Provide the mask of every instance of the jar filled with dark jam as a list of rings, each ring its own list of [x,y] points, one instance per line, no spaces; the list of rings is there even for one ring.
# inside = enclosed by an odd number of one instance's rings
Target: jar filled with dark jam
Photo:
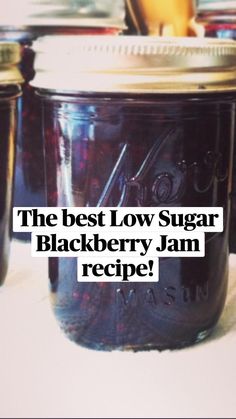
[[[42,103],[46,170],[47,202],[49,206],[74,207],[224,207],[224,229],[222,233],[206,233],[206,253],[204,258],[183,257],[160,258],[159,282],[108,283],[105,276],[97,283],[77,282],[77,258],[49,258],[49,274],[53,308],[61,328],[70,339],[86,347],[103,350],[124,349],[136,350],[178,348],[198,342],[209,335],[218,320],[224,305],[227,287],[228,267],[228,233],[236,91],[236,48],[235,42],[192,38],[124,37],[91,37],[37,41],[36,76],[33,82]],[[59,56],[51,55],[61,45]]]
[[[35,53],[32,45],[34,40],[41,36],[48,35],[52,36],[61,34],[68,35],[118,35],[124,28],[124,7],[123,0],[110,1],[110,9],[104,9],[107,5],[107,1],[101,0],[95,2],[90,0],[86,5],[79,0],[62,0],[50,1],[26,0],[24,9],[20,3],[15,14],[0,17],[0,40],[15,40],[21,44],[22,59],[20,64],[20,68],[24,78],[23,93],[18,105],[19,114],[16,161],[14,196],[14,206],[42,207],[46,205],[45,182],[43,151],[41,134],[40,106],[35,97],[34,89],[28,84],[34,77],[34,63]],[[23,240],[30,239],[30,233],[14,233],[14,237]],[[7,13],[8,7],[6,7],[5,12]]]
[[[198,0],[197,16],[196,20],[204,26],[205,37],[210,37],[236,40],[236,1],[220,1],[215,0],[211,1],[207,0]],[[231,211],[229,240],[230,252],[236,253],[236,142],[234,142],[233,174],[232,183],[233,183],[232,192]]]
[[[20,60],[20,47],[17,43],[5,42],[0,42],[0,284],[2,284],[6,275],[8,264],[8,260],[10,247],[11,231],[11,219],[12,197],[13,181],[14,159],[15,155],[16,117],[17,100],[21,93],[21,89],[20,85],[23,81],[22,77],[17,66]]]

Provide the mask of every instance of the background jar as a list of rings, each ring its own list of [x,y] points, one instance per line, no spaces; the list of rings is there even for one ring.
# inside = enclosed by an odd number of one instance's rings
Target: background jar
[[[0,285],[3,282],[7,272],[11,233],[11,216],[13,177],[15,150],[16,120],[16,112],[17,100],[21,93],[20,83],[24,82],[17,66],[20,60],[20,46],[16,43],[4,42],[0,42],[0,140],[0,227]]]
[[[76,258],[49,258],[49,273],[54,311],[63,330],[69,338],[83,345],[98,349],[123,349],[178,348],[199,341],[208,335],[216,323],[223,308],[227,289],[229,198],[231,190],[232,149],[235,113],[236,71],[235,65],[236,47],[233,42],[184,38],[113,37],[87,38],[80,39],[39,40],[35,46],[37,53],[35,86],[42,102],[43,116],[43,130],[46,164],[47,202],[49,206],[101,207],[105,206],[152,207],[169,206],[224,207],[224,231],[219,234],[206,234],[206,258],[161,258],[160,263],[160,282],[150,284],[106,283],[106,278],[98,284],[77,282]],[[52,56],[52,50],[57,51],[56,44],[61,45],[60,54]],[[59,64],[63,61],[67,63],[68,74]]]
[[[204,26],[205,37],[210,37],[236,40],[236,1],[198,0],[197,14],[196,21],[201,24]],[[236,253],[236,144],[234,141],[234,150],[233,177],[232,181],[233,185],[232,192],[231,215],[230,229],[229,240],[230,252]]]
[[[35,53],[33,47],[33,41],[42,36],[48,35],[52,36],[61,34],[68,35],[118,35],[124,28],[124,7],[123,0],[110,1],[104,0],[95,1],[91,0],[85,2],[81,0],[47,0],[43,2],[36,0],[22,0],[16,3],[11,1],[6,4],[6,0],[1,1],[3,13],[0,18],[0,40],[15,40],[21,44],[22,57],[20,66],[25,82],[23,86],[23,95],[18,104],[19,118],[18,128],[14,196],[14,206],[22,206],[37,207],[46,206],[44,165],[43,160],[43,151],[41,135],[40,105],[35,98],[34,89],[28,84],[34,77],[34,63]],[[14,237],[25,240],[30,240],[30,233],[14,233]]]

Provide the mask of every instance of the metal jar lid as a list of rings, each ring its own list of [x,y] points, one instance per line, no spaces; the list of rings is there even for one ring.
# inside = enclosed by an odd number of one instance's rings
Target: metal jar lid
[[[15,42],[0,42],[0,85],[15,84],[23,83],[23,79],[19,70],[18,65],[21,59],[20,49],[20,45]]]
[[[203,93],[214,91],[236,90],[236,41],[202,38],[183,38],[179,37],[173,38],[137,36],[96,36],[70,37],[58,36],[56,37],[44,37],[35,42],[36,59],[35,64],[36,76],[32,83],[33,86],[43,89],[71,92],[103,92],[154,93],[199,92]]]
[[[124,0],[36,0],[0,0],[0,26],[8,28],[47,27],[85,27],[116,28],[121,30],[125,28],[124,20],[125,14]]]

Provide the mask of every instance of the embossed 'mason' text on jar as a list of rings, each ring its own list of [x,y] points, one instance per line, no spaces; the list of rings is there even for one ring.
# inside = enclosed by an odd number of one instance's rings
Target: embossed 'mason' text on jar
[[[232,166],[232,148],[234,132],[236,77],[236,47],[234,42],[191,38],[124,37],[77,38],[37,41],[36,77],[33,83],[42,102],[43,114],[43,134],[45,153],[48,206],[105,207],[125,206],[130,207],[159,207],[163,206],[204,207],[218,206],[224,208],[224,229],[222,233],[206,234],[206,256],[202,258],[160,258],[159,283],[106,283],[106,278],[95,284],[77,282],[77,258],[49,258],[49,271],[53,308],[60,325],[69,338],[87,347],[99,349],[151,349],[178,348],[199,341],[208,335],[218,320],[224,305],[227,287],[228,263],[228,232]],[[53,55],[53,51],[60,50],[60,54]]]

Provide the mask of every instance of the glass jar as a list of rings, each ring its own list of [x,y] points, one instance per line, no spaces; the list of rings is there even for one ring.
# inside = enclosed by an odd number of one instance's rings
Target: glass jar
[[[15,151],[16,117],[16,113],[17,99],[20,95],[21,91],[20,85],[23,81],[22,77],[17,67],[20,60],[20,46],[16,43],[4,42],[0,42],[0,140],[0,227],[0,284],[2,284],[6,275],[8,263],[11,233],[11,212],[12,200],[13,178],[14,161]]]
[[[201,0],[198,2],[197,15],[196,21],[203,25],[205,34],[206,37],[210,37],[236,40],[236,1],[217,1]],[[232,253],[236,253],[236,145],[235,143],[234,148],[233,181],[231,211],[231,216],[229,240],[230,252]]]
[[[36,0],[25,0],[13,5],[16,13],[12,14],[10,7],[6,8],[5,1],[2,0],[4,12],[0,18],[0,40],[14,40],[20,43],[22,48],[22,58],[20,66],[25,82],[23,86],[23,94],[18,106],[19,114],[14,195],[14,206],[21,206],[38,207],[46,205],[45,186],[45,176],[43,167],[43,150],[40,132],[40,107],[38,102],[35,98],[34,89],[28,84],[34,77],[34,56],[33,41],[41,36],[48,35],[52,36],[61,34],[68,35],[118,35],[124,28],[124,7],[123,0],[108,1],[111,7],[107,8],[107,0],[91,1],[87,2],[76,0],[61,0],[40,2]],[[14,233],[14,237],[23,240],[30,240],[30,233]]]
[[[232,42],[191,38],[123,37],[78,38],[36,42],[36,77],[33,82],[42,103],[46,168],[47,202],[49,206],[102,207],[126,206],[131,207],[161,207],[165,206],[224,207],[224,232],[215,234],[206,234],[206,256],[202,258],[160,258],[160,282],[146,283],[106,283],[106,278],[96,284],[77,282],[77,258],[49,258],[49,272],[54,312],[63,330],[70,339],[87,347],[106,350],[129,349],[133,350],[179,348],[201,340],[209,334],[219,318],[223,308],[227,289],[229,200],[231,189],[232,146],[234,131],[236,80],[236,45]],[[52,51],[57,49],[57,42],[61,47],[61,56],[52,56]]]

